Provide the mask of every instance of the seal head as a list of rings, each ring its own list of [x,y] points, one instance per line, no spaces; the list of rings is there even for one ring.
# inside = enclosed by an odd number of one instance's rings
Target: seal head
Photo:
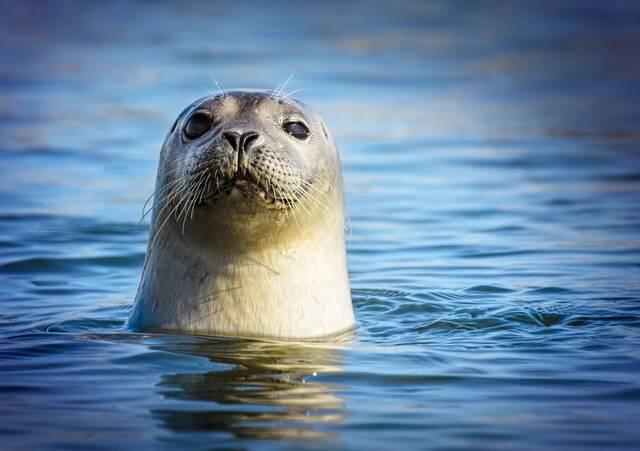
[[[267,92],[242,90],[199,99],[181,113],[165,139],[161,152],[154,198],[150,238],[142,278],[130,320],[130,326],[142,329],[171,330],[208,335],[295,338],[310,338],[333,334],[353,327],[354,323],[346,265],[342,179],[339,156],[334,141],[319,116],[303,103]]]

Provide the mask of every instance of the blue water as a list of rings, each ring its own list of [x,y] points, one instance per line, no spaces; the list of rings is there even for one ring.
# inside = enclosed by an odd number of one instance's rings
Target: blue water
[[[427,2],[197,2],[2,2],[0,25],[0,444],[1,449],[352,449],[636,449],[640,439],[640,67],[640,6],[637,2],[569,1],[437,1]],[[342,153],[347,198],[349,267],[358,326],[354,339],[341,344],[282,343],[134,333],[123,328],[137,289],[148,235],[148,224],[137,225],[145,198],[152,192],[159,148],[177,113],[194,99],[216,89],[210,73],[226,87],[274,88],[295,71],[289,89],[321,114],[335,134]]]

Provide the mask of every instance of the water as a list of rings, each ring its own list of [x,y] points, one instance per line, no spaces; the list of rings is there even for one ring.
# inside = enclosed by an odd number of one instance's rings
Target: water
[[[0,50],[0,431],[3,449],[208,449],[212,448],[467,449],[633,449],[640,439],[637,421],[640,410],[640,135],[637,128],[640,117],[640,7],[633,2],[552,1],[548,2],[393,2],[393,6],[350,2],[286,3],[182,2],[171,6],[145,2],[2,2]],[[147,224],[136,226],[145,197],[152,191],[159,147],[177,112],[208,89],[215,90],[209,72],[227,87],[273,88],[296,70],[289,89],[308,88],[295,96],[315,107],[336,134],[343,158],[350,229],[348,240],[350,275],[358,324],[355,338],[342,344],[282,343],[134,333],[123,328],[137,288],[147,240]]]

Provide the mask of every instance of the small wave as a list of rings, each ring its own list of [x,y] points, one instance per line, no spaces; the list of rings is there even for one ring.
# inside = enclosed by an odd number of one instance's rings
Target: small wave
[[[0,273],[18,273],[22,274],[27,273],[42,274],[43,272],[50,273],[65,273],[72,270],[85,269],[92,266],[101,267],[115,267],[119,268],[128,267],[138,267],[144,262],[144,253],[130,253],[123,255],[116,255],[72,258],[74,257],[56,257],[58,258],[33,257],[10,261],[0,265]]]
[[[541,287],[532,289],[524,292],[526,294],[575,294],[579,292],[571,289],[561,287],[549,286],[547,287]]]
[[[465,291],[471,293],[479,293],[498,294],[511,293],[516,290],[509,289],[504,287],[489,285],[478,285],[466,289]]]
[[[82,318],[78,319],[68,320],[48,325],[43,328],[43,332],[50,333],[68,333],[91,332],[111,330],[122,328],[124,325],[124,320],[108,319]]]

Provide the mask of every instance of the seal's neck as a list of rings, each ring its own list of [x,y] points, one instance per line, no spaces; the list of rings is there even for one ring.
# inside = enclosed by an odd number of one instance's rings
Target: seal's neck
[[[135,327],[182,331],[196,334],[259,337],[310,338],[329,335],[353,327],[354,321],[347,271],[343,224],[341,218],[329,227],[307,227],[297,233],[294,240],[281,237],[251,251],[233,252],[233,243],[213,240],[210,245],[199,245],[178,234],[150,248],[130,324]]]

